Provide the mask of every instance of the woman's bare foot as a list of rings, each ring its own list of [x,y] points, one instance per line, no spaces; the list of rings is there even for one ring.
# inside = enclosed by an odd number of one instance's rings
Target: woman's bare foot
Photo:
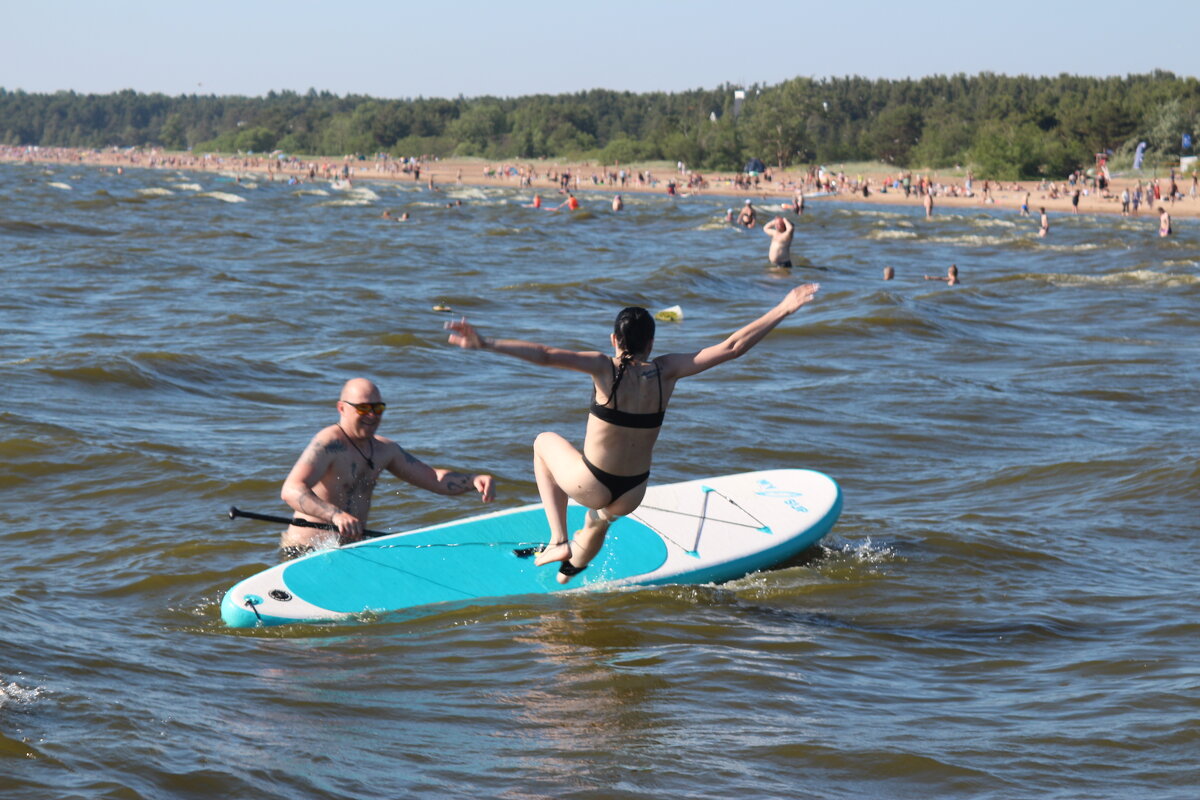
[[[567,560],[571,557],[570,541],[548,544],[535,558],[535,566],[542,566],[549,563]]]

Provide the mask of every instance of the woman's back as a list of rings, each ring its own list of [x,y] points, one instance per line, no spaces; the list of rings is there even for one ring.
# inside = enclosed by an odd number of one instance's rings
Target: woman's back
[[[633,474],[649,469],[652,450],[663,422],[668,401],[674,386],[674,380],[665,380],[657,363],[630,360],[622,370],[617,359],[611,359],[611,376],[595,375],[593,392],[583,452],[600,468],[619,474]]]

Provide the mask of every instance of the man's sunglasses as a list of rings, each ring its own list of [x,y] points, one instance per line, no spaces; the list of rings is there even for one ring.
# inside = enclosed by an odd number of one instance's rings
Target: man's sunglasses
[[[352,403],[343,400],[343,402],[353,407],[359,416],[364,416],[370,413],[377,415],[381,415],[386,408],[386,403],[381,402],[367,403]]]

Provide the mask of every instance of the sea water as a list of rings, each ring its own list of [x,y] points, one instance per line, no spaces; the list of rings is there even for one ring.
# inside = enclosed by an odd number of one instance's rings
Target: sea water
[[[1047,240],[1012,208],[940,210],[815,201],[797,224],[791,272],[766,268],[767,236],[721,223],[729,197],[634,195],[614,214],[604,193],[579,192],[584,213],[536,211],[517,189],[365,184],[352,192],[263,181],[249,187],[205,173],[0,165],[0,545],[0,796],[7,798],[535,798],[1194,798],[1200,784],[1199,514],[1200,224],[1177,216],[1175,237],[1158,239],[1156,217],[1056,216]],[[586,376],[448,346],[442,322],[464,314],[486,334],[603,351],[620,307],[681,308],[680,320],[659,322],[656,353],[696,351],[758,317],[800,281],[820,281],[820,295],[743,358],[679,384],[655,455],[655,483],[767,468],[804,467],[825,471],[844,487],[845,512],[824,545],[792,563],[721,586],[672,586],[518,599],[358,624],[230,631],[219,621],[219,598],[235,582],[275,562],[278,527],[226,518],[229,505],[283,515],[279,484],[314,432],[335,420],[334,400],[347,377],[374,378],[389,405],[381,430],[428,464],[495,474],[499,509],[536,502],[530,444],[545,429],[581,442],[591,390]],[[383,477],[369,524],[400,531],[487,511],[474,496],[439,497]],[[963,284],[926,281],[956,263]]]

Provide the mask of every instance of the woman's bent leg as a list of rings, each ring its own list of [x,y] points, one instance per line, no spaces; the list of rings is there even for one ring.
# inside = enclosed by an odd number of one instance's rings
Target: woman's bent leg
[[[567,494],[555,480],[547,458],[558,459],[563,444],[573,452],[575,448],[562,437],[552,433],[542,433],[534,441],[534,469],[537,486],[546,514],[551,535],[549,545],[553,547],[567,542],[566,517]],[[554,443],[552,437],[561,441]]]
[[[617,519],[635,511],[643,499],[648,481],[620,496],[603,509],[589,510],[586,515],[584,527],[575,533],[570,546],[559,549],[565,552],[565,556],[546,560],[565,560],[573,567],[581,569],[589,564],[602,548],[609,527]],[[566,584],[572,576],[561,573],[556,576],[559,583]],[[554,556],[561,556],[561,552],[555,552]]]
[[[566,509],[568,497],[591,509],[608,500],[609,492],[595,480],[584,464],[582,456],[571,443],[557,433],[545,432],[537,437],[534,444],[534,469],[539,491],[546,513],[551,536],[549,546],[535,560],[536,565],[569,559],[570,553],[567,547]]]

